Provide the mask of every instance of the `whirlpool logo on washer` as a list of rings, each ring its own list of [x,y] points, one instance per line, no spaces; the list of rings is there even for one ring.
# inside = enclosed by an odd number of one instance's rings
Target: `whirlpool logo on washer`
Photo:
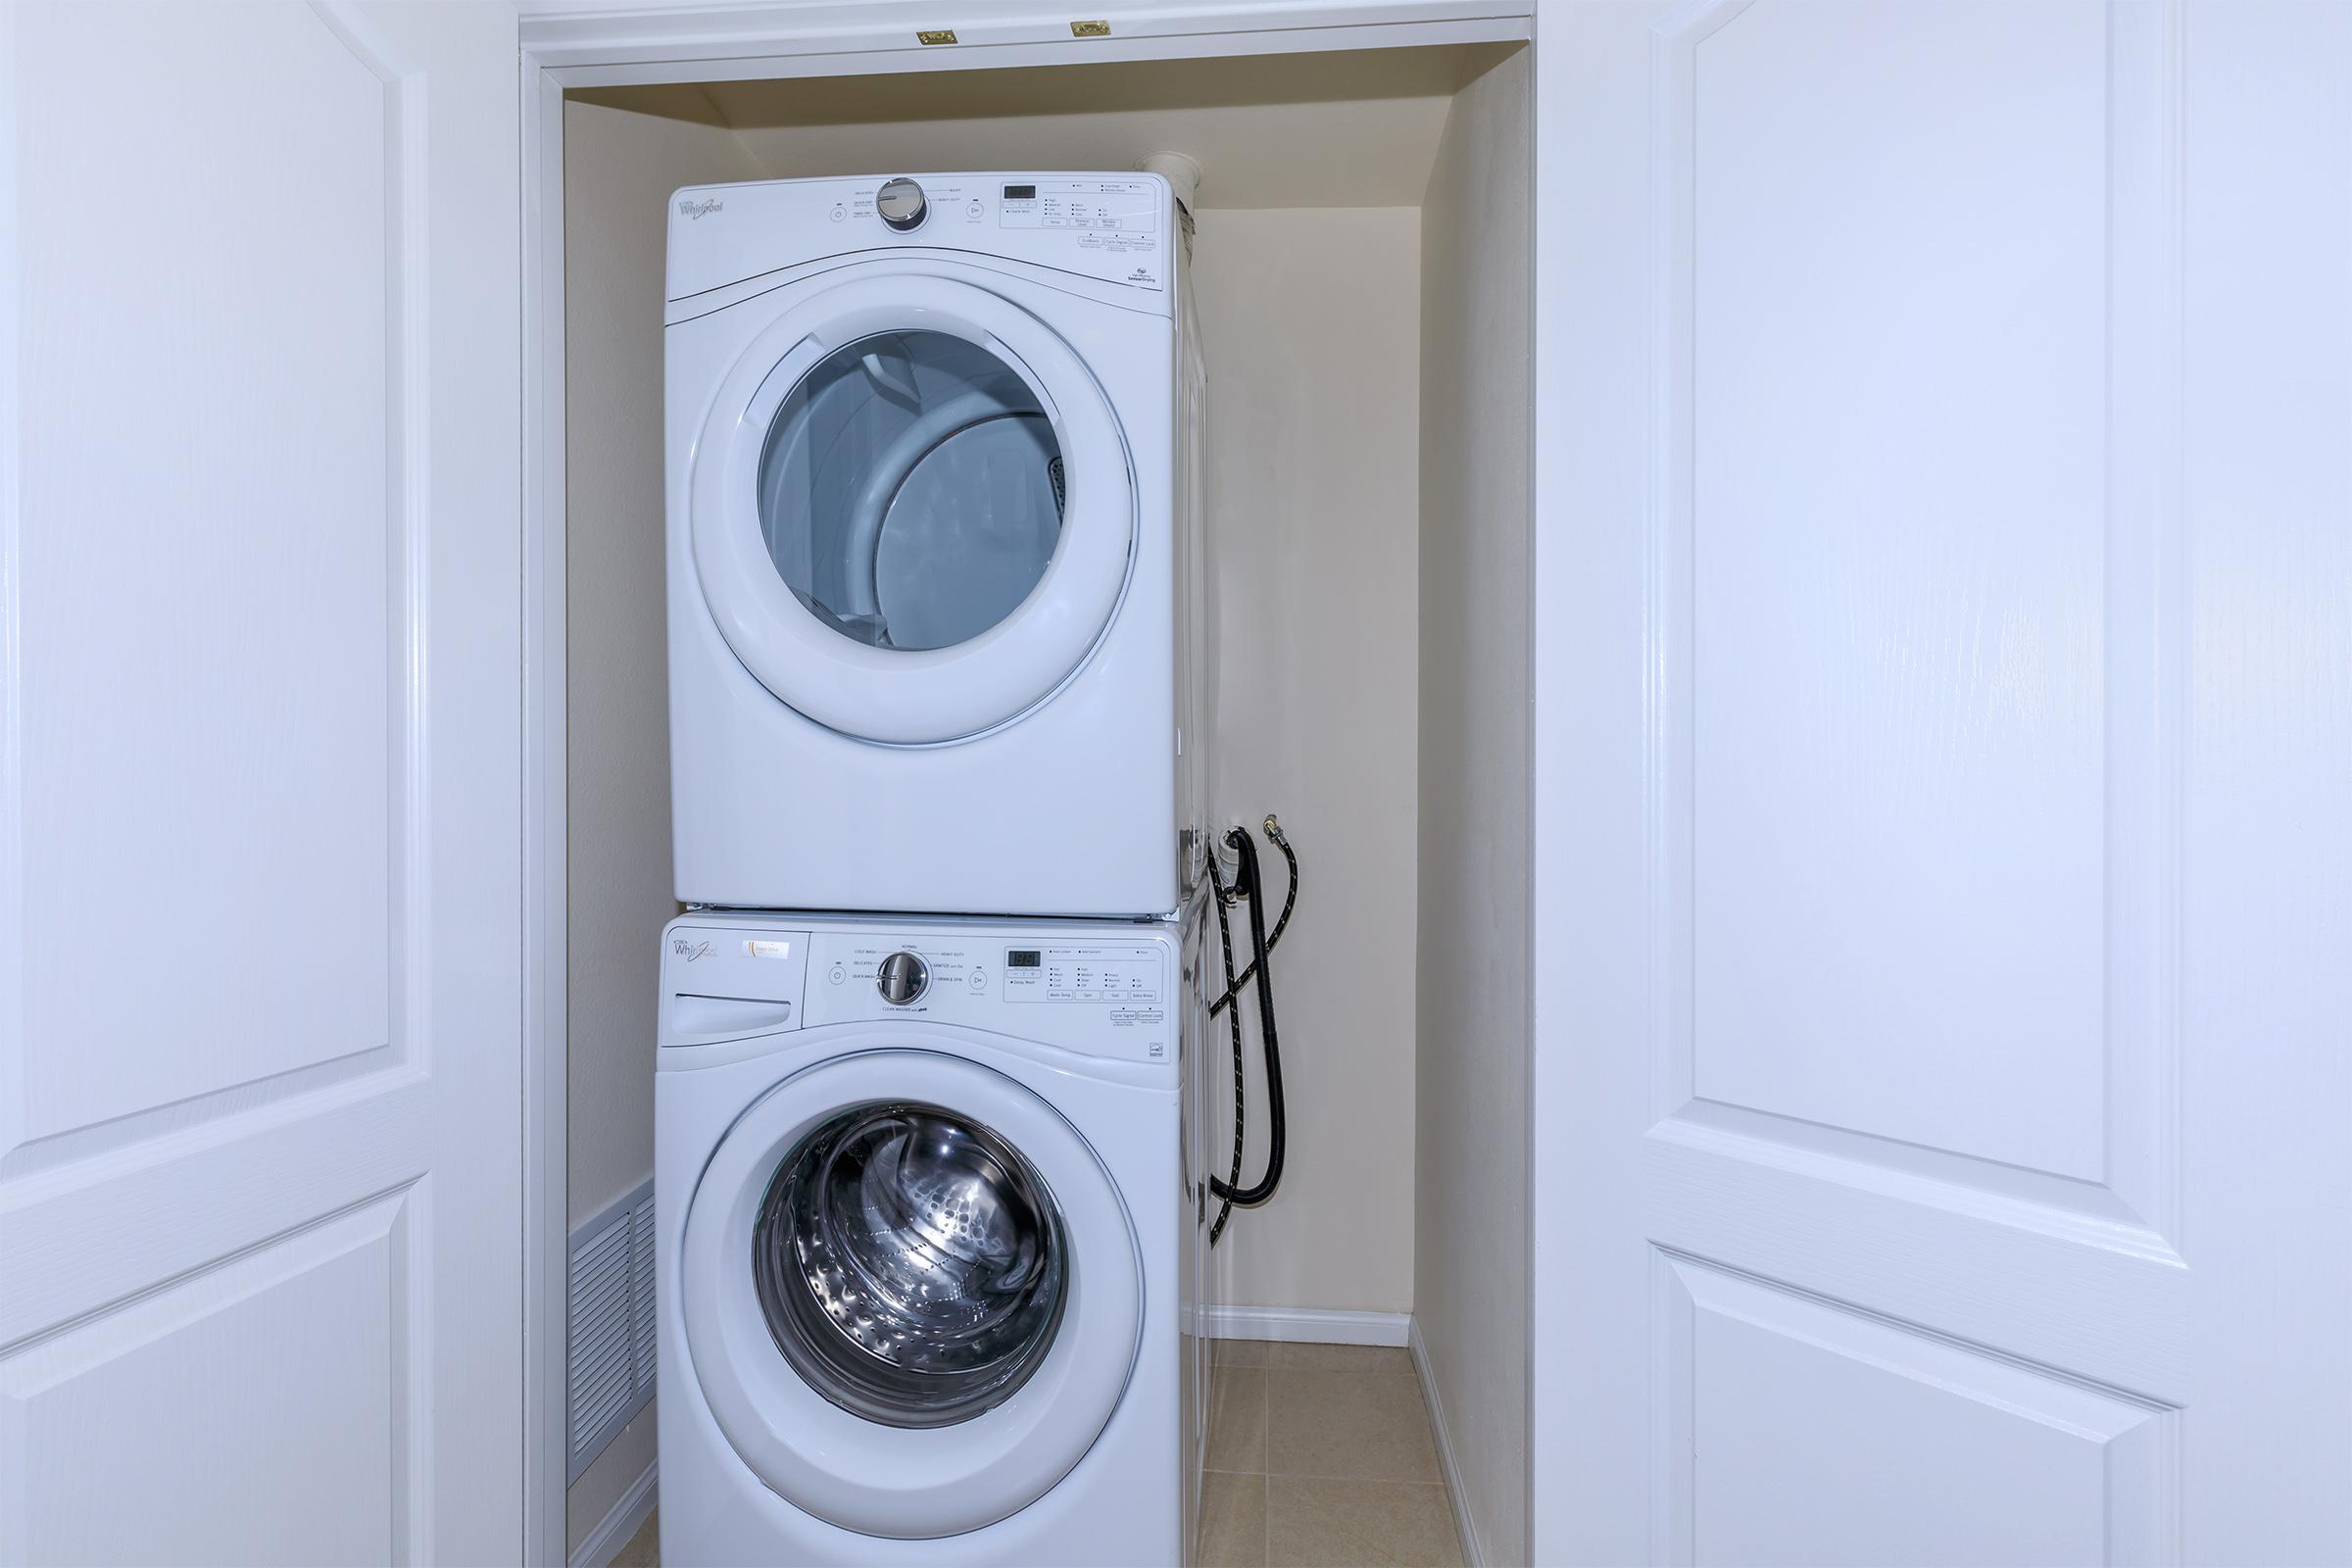
[[[671,952],[686,962],[696,961],[710,956],[713,950],[713,944],[709,941],[697,941],[681,937],[673,937],[671,941]]]
[[[683,199],[676,204],[679,215],[698,221],[703,217],[715,212],[723,211],[723,202],[716,199],[705,199],[701,200]]]

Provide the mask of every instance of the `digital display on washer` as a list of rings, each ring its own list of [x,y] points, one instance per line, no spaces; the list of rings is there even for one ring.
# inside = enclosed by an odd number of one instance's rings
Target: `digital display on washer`
[[[1042,966],[1042,950],[1008,950],[1005,962],[1007,968],[1018,969],[1034,969]]]
[[[1032,200],[1036,198],[1038,188],[1033,184],[1003,186],[1003,200]]]

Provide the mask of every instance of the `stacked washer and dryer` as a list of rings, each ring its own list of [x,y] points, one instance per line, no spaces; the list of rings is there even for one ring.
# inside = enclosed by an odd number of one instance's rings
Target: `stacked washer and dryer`
[[[656,1103],[662,1555],[671,1563],[1171,1563],[1185,1558],[1201,1455],[1202,1366],[1187,1321],[1202,1271],[1195,1044],[1206,1011],[1198,937],[1203,770],[1197,690],[1200,365],[1190,327],[1183,212],[1160,174],[999,173],[782,181],[679,190],[669,207],[666,332],[668,612],[677,918],[663,932]]]

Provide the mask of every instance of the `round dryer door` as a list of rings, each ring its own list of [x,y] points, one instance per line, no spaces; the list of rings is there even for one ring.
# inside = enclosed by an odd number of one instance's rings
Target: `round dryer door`
[[[1027,1089],[984,1065],[935,1050],[883,1048],[829,1059],[783,1082],[753,1105],[727,1134],[702,1176],[688,1209],[680,1292],[693,1376],[733,1449],[763,1483],[800,1509],[864,1535],[921,1539],[959,1534],[1005,1518],[1053,1489],[1092,1447],[1123,1396],[1141,1344],[1141,1260],[1124,1204],[1094,1152],[1059,1113]]]
[[[1018,717],[1049,696],[1086,660],[1114,615],[1132,561],[1136,507],[1125,444],[1106,397],[1076,353],[1037,318],[983,286],[940,275],[899,272],[839,282],[789,307],[752,344],[723,382],[696,446],[690,497],[694,560],[707,604],[737,658],[776,697],[815,722],[864,740],[924,745],[965,738]]]

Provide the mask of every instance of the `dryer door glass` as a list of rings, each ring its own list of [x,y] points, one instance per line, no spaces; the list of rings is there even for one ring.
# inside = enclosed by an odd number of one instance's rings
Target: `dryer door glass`
[[[1059,539],[1065,491],[1063,458],[1050,418],[1024,377],[977,343],[940,331],[908,330],[867,336],[833,351],[812,368],[783,401],[769,425],[758,471],[758,514],[768,556],[801,603],[840,634],[881,649],[929,650],[965,642],[1003,621],[1042,579]]]
[[[777,1348],[805,1381],[834,1405],[868,1420],[900,1428],[940,1428],[975,1418],[1011,1397],[1045,1359],[1060,1325],[1068,1293],[1069,1245],[1051,1194],[1031,1164],[991,1129],[933,1104],[894,1102],[862,1104],[820,1123],[785,1157],[765,1195],[753,1233],[753,1265],[760,1303]]]

